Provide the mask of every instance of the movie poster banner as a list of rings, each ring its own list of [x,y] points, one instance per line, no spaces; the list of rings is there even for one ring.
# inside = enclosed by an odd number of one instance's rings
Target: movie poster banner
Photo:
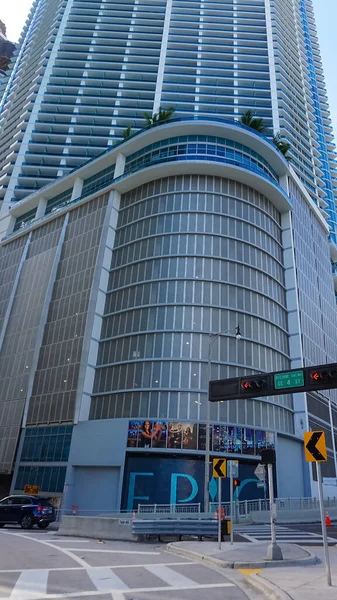
[[[127,448],[186,450],[206,451],[206,424],[202,423],[168,421],[147,419],[148,420],[135,420],[129,421]],[[210,452],[221,453],[251,455],[259,455],[262,448],[275,448],[275,436],[274,432],[232,425],[222,425],[218,424],[210,426]]]

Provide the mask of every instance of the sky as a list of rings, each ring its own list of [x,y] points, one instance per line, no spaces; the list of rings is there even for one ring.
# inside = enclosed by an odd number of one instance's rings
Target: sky
[[[314,7],[323,63],[334,130],[337,136],[337,88],[336,65],[335,57],[336,53],[336,34],[337,12],[337,0],[313,0]],[[2,0],[0,10],[0,19],[7,25],[7,36],[12,42],[17,40],[32,4],[32,0]]]

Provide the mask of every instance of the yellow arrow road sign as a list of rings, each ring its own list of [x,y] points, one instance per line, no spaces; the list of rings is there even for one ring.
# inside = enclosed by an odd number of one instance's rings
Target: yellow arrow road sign
[[[216,478],[226,478],[227,474],[226,473],[226,459],[218,458],[214,459],[213,460],[213,477]]]
[[[307,462],[327,462],[327,453],[326,446],[325,435],[324,431],[312,431],[310,432],[304,432],[304,441],[305,457]]]

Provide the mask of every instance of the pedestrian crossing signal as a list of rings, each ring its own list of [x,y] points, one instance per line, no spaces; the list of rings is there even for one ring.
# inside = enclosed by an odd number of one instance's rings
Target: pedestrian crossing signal
[[[240,480],[236,478],[234,479],[233,480],[233,486],[235,487],[239,487],[241,484],[241,480]]]

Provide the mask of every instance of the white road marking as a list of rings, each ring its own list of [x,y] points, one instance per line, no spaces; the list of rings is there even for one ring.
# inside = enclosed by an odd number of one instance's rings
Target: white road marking
[[[144,565],[144,568],[154,575],[173,587],[178,586],[195,586],[196,584],[189,578],[173,570],[166,566],[150,565],[152,566]]]
[[[125,590],[129,587],[109,568],[105,567],[101,567],[97,569],[88,569],[87,573],[93,583],[98,590],[103,592],[115,590]]]
[[[43,598],[46,596],[47,592],[48,572],[44,570],[33,570],[22,572],[15,585],[9,598],[9,600],[35,600],[39,598]]]
[[[190,586],[178,586],[172,587],[172,586],[148,588],[128,588],[124,593],[131,594],[129,593],[135,594],[168,591],[172,592],[175,591],[181,591],[197,589],[218,589],[230,587],[235,587],[234,583],[227,583],[204,584],[200,584],[194,583]],[[94,592],[93,590],[89,592],[78,592],[54,594],[49,594],[43,598],[38,599],[40,600],[63,600],[66,598],[84,598],[90,596],[92,597],[102,595],[101,591]],[[120,593],[120,590],[110,590],[113,597],[115,593]]]
[[[70,558],[75,562],[85,568],[91,568],[91,565],[71,552],[70,549],[62,548],[52,543],[43,540],[37,539],[31,536],[18,533],[1,532],[0,535],[9,535],[18,537],[28,539],[47,546],[59,551],[66,555]]]
[[[162,554],[160,552],[138,551],[115,550],[103,549],[85,549],[81,548],[81,553],[82,552],[91,553],[109,553],[113,554],[134,555],[158,555]],[[78,552],[80,551],[78,548],[69,548],[66,550]],[[61,551],[65,551],[65,549],[59,548]],[[54,547],[57,548],[57,546]]]
[[[76,571],[87,570],[83,567],[58,567],[54,568],[39,569],[41,571],[53,572],[68,571]],[[177,562],[153,563],[154,566],[169,566],[190,565],[199,564],[198,561],[186,561],[181,562]],[[105,568],[114,569],[122,569],[139,568],[144,567],[143,563],[139,564],[131,564],[114,565],[108,566]],[[3,573],[19,573],[27,571],[31,571],[31,569],[9,569],[5,570],[0,570],[0,574]],[[91,569],[99,569],[102,567],[98,566],[96,567],[92,566]],[[153,566],[150,564],[146,566]]]
[[[45,539],[44,541],[52,542],[56,544],[61,543],[79,543],[83,544],[88,543],[96,543],[96,540],[94,539],[70,539],[72,538],[66,539],[59,539],[55,538],[57,539]]]

